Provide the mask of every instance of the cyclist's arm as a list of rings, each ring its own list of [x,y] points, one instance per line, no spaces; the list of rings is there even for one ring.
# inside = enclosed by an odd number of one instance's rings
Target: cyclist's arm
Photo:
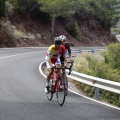
[[[64,59],[64,66],[68,67],[67,66],[67,52],[65,51],[63,55]]]
[[[67,58],[68,57],[64,56],[64,66],[68,67],[67,66]]]
[[[72,56],[70,52],[69,55],[70,60],[72,60]]]
[[[64,60],[64,66],[68,67],[67,66],[67,50],[64,45],[63,47],[62,45],[62,53]]]
[[[50,66],[52,69],[52,60],[51,62],[52,55],[51,51],[48,51],[48,54],[47,59]]]
[[[50,56],[46,56],[49,57],[47,59],[50,66],[52,68],[53,65],[52,64],[51,57]]]
[[[48,48],[47,55],[47,59],[50,66],[52,68],[53,65],[51,60],[53,55],[55,46],[53,45],[52,45]]]
[[[70,45],[67,43],[66,44],[66,48],[67,46],[68,54],[71,61],[72,59],[72,57]]]
[[[69,44],[68,52],[70,60],[72,60],[72,57],[70,45]]]

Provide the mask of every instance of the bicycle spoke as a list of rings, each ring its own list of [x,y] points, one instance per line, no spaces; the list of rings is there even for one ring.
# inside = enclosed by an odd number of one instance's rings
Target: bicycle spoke
[[[57,100],[60,106],[62,106],[64,104],[65,100],[65,84],[63,80],[60,81],[60,79],[58,82],[56,96],[57,96]]]

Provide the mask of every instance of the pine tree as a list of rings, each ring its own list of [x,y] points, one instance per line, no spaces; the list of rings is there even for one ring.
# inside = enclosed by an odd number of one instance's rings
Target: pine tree
[[[41,11],[48,13],[49,13],[52,18],[52,39],[54,35],[54,26],[55,18],[59,16],[61,16],[66,17],[67,15],[67,17],[74,13],[75,5],[77,0],[70,0],[72,1],[66,0],[38,0],[41,5],[40,7]]]

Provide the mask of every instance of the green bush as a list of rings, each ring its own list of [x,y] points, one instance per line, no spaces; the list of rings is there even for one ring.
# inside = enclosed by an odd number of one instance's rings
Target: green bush
[[[120,28],[113,28],[112,27],[111,32],[115,32],[119,34],[120,34]]]
[[[97,77],[110,80],[117,82],[120,82],[120,72],[119,65],[120,65],[119,61],[120,55],[119,57],[120,49],[120,44],[110,44],[105,51],[102,51],[101,55],[92,55],[89,53],[84,53],[78,56],[74,59],[75,63],[74,62],[73,70],[78,71],[78,72],[86,74]],[[117,94],[103,90],[100,90],[100,99],[101,101],[105,101],[111,104],[115,105],[120,106],[120,96]],[[84,92],[87,96],[92,97],[94,97],[94,90],[95,88],[91,86],[87,85],[83,83],[77,83],[77,87]],[[101,56],[102,55],[104,56]]]
[[[113,81],[120,82],[120,73],[117,69],[113,69],[108,66],[108,64],[103,63],[105,62],[102,62],[98,63],[95,67],[94,72],[95,70],[94,74],[95,72],[95,76],[105,79],[112,80]]]
[[[115,93],[110,92],[105,90],[100,90],[100,99],[101,101],[105,101],[109,103],[120,107],[120,95]]]
[[[105,55],[106,63],[110,65],[111,68],[120,70],[120,43],[115,43],[117,44],[110,44],[107,48],[104,55]]]
[[[79,30],[79,26],[77,22],[76,21],[73,23],[67,23],[66,25],[66,29],[71,35],[73,37],[79,40],[82,40],[82,34]]]

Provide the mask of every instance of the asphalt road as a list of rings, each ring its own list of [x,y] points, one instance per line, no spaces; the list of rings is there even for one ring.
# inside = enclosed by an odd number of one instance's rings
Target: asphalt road
[[[17,48],[15,49],[0,49],[0,120],[120,120],[120,110],[119,110],[109,107],[103,105],[90,100],[86,99],[81,96],[79,96],[70,92],[69,93],[63,106],[59,106],[56,100],[56,96],[54,97],[52,101],[48,101],[44,92],[44,87],[46,82],[44,77],[40,74],[39,69],[39,67],[40,63],[44,61],[45,51],[46,53],[46,48]]]

